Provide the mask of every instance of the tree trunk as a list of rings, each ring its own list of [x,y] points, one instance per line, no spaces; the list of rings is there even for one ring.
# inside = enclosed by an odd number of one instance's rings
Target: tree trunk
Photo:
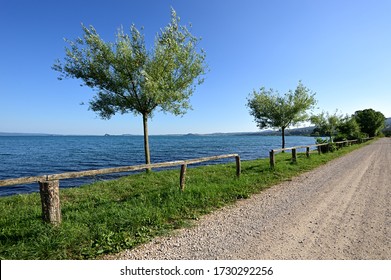
[[[145,162],[146,164],[150,164],[151,163],[150,158],[149,139],[148,132],[148,115],[147,113],[143,113],[143,122],[144,138],[144,142],[145,158]],[[147,169],[147,172],[151,171],[149,170],[151,169]]]
[[[285,147],[285,127],[282,127],[282,149],[286,148]]]

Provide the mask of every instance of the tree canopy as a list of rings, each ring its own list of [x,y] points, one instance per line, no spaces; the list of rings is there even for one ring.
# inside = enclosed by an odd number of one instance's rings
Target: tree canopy
[[[367,110],[356,111],[353,115],[344,117],[336,112],[332,115],[327,112],[323,112],[318,115],[311,116],[310,120],[315,126],[313,133],[320,136],[329,136],[329,143],[336,139],[341,140],[347,140],[358,139],[368,137],[373,137],[379,135],[385,124],[385,119],[383,114],[372,109],[365,109]]]
[[[376,111],[372,109],[367,109],[363,110],[360,110],[355,112],[353,116],[357,122],[360,127],[361,131],[362,132],[368,134],[369,137],[373,137],[379,135],[381,131],[385,126],[385,121],[386,119],[384,115],[380,112]]]
[[[321,135],[325,135],[329,137],[331,142],[333,141],[333,137],[337,134],[338,130],[337,130],[339,125],[340,125],[342,118],[342,116],[338,115],[336,111],[333,115],[323,112],[318,115],[314,115],[310,117],[310,121],[315,125],[315,132],[317,132]]]
[[[255,121],[260,129],[269,128],[276,128],[281,129],[282,135],[282,148],[285,148],[285,129],[291,126],[307,120],[309,118],[307,111],[313,108],[316,104],[315,93],[306,87],[300,82],[294,91],[290,90],[282,96],[276,91],[272,89],[267,90],[263,86],[258,93],[255,89],[246,101],[248,101],[247,105],[250,110],[250,114],[253,116]]]
[[[176,115],[182,115],[191,107],[189,100],[194,91],[196,86],[202,83],[206,68],[204,51],[198,49],[199,38],[194,37],[186,27],[179,25],[180,19],[173,8],[171,14],[171,22],[155,37],[155,44],[153,50],[147,50],[144,37],[134,24],[130,29],[130,33],[126,34],[122,28],[118,30],[115,42],[104,42],[93,26],[87,27],[82,25],[84,36],[73,41],[66,40],[69,45],[63,61],[58,60],[51,68],[61,73],[58,79],[67,78],[74,78],[81,79],[85,85],[94,89],[97,93],[90,102],[90,109],[94,111],[103,119],[109,119],[116,113],[132,113],[143,116],[145,156],[146,156],[146,163],[150,163],[150,157],[148,135],[148,120],[156,109]]]
[[[356,120],[353,116],[350,116],[346,115],[345,117],[341,119],[339,124],[337,128],[338,132],[337,136],[339,141],[356,139],[363,138],[363,136],[359,126]]]

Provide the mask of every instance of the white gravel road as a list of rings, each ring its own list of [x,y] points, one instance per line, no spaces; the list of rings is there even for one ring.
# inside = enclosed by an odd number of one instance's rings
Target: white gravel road
[[[195,227],[179,230],[169,237],[160,237],[133,250],[129,250],[107,258],[112,259],[276,259],[391,259],[391,213],[390,209],[391,187],[391,138],[383,138],[371,144],[333,161],[321,167],[273,187],[248,199],[239,201],[235,205],[224,208],[200,219]]]

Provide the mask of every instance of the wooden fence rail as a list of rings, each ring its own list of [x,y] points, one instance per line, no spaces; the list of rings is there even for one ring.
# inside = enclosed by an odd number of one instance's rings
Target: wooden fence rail
[[[305,148],[306,150],[306,156],[309,157],[310,155],[310,148],[313,147],[317,147],[318,153],[321,154],[321,147],[324,146],[328,146],[328,150],[330,150],[330,147],[331,143],[324,143],[320,144],[308,145],[303,146],[287,147],[289,148],[274,149],[270,150],[269,155],[270,163],[270,167],[273,168],[275,167],[275,153],[278,152],[290,150],[292,151],[292,162],[296,162],[297,160],[297,149],[301,149]],[[373,139],[373,137],[371,138],[366,138],[359,140],[350,140],[334,142],[333,143],[340,147],[351,144],[356,143],[360,143]]]
[[[216,160],[231,158],[235,157],[236,167],[236,175],[239,177],[241,173],[241,165],[240,156],[237,154],[227,154],[225,155],[221,155],[193,159],[158,163],[119,167],[75,172],[70,172],[58,174],[45,175],[30,177],[26,177],[2,180],[0,180],[0,187],[21,184],[36,183],[37,181],[39,185],[42,208],[42,218],[43,220],[52,224],[57,225],[61,223],[61,214],[59,190],[59,180],[107,174],[127,172],[141,170],[149,170],[153,168],[161,168],[166,167],[181,166],[179,183],[181,191],[184,191],[185,185],[185,178],[187,167],[187,165]]]

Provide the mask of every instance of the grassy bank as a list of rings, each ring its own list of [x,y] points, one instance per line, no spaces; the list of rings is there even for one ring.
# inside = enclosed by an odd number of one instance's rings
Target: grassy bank
[[[187,171],[185,192],[179,191],[179,170],[172,170],[139,174],[125,177],[114,181],[100,182],[78,188],[61,190],[61,206],[63,218],[62,224],[58,228],[42,223],[41,218],[41,207],[39,194],[18,195],[0,198],[0,259],[95,259],[104,254],[117,252],[127,248],[131,248],[147,241],[158,235],[166,234],[174,229],[190,225],[202,215],[228,204],[233,203],[238,199],[244,199],[277,183],[314,168],[364,145],[364,144],[344,148],[333,153],[319,155],[313,154],[307,159],[304,154],[298,154],[297,164],[291,164],[290,153],[276,155],[276,168],[270,171],[268,159],[264,159],[242,162],[242,173],[240,178],[235,177],[235,163],[191,168]]]

